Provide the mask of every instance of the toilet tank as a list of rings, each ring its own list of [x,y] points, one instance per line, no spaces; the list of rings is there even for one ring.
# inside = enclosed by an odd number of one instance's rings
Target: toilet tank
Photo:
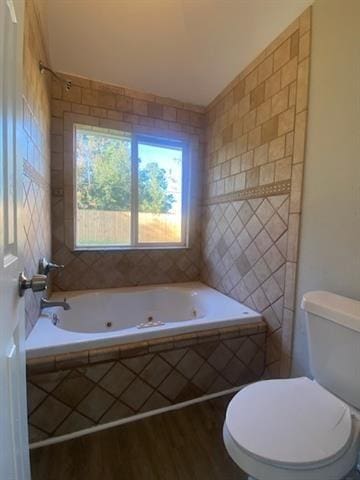
[[[320,291],[314,291],[305,294],[302,301],[302,307],[305,311],[309,346],[310,366],[313,377],[317,382],[355,408],[360,410],[360,302],[328,292]]]

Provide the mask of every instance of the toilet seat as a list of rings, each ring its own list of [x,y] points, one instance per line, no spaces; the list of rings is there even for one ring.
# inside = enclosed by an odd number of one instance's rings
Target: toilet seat
[[[338,470],[334,477],[329,478],[339,479],[351,469],[356,459],[356,450],[358,446],[358,430],[354,434],[354,423],[349,406],[330,393],[316,382],[306,378],[261,381],[244,388],[232,400],[228,406],[224,428],[224,436],[225,444],[231,456],[239,466],[259,480],[266,478],[305,479],[326,478],[321,476],[317,477],[316,472]],[[273,477],[271,472],[275,472]]]

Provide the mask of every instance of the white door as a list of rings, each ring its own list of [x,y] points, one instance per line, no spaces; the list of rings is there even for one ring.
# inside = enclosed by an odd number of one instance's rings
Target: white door
[[[22,78],[22,55],[24,0],[0,0],[0,480],[30,480],[27,431],[24,332],[24,305],[18,294],[18,274],[23,270],[21,214],[22,203],[21,186],[22,165],[21,106]]]

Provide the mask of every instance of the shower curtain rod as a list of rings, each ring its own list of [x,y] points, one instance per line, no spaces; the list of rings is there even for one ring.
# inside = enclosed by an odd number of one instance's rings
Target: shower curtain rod
[[[57,74],[50,68],[45,65],[42,61],[39,61],[39,67],[40,73],[45,73],[43,72],[47,71],[53,75],[56,79],[60,81],[65,85],[65,89],[68,91],[71,89],[72,83],[71,81],[64,79]]]

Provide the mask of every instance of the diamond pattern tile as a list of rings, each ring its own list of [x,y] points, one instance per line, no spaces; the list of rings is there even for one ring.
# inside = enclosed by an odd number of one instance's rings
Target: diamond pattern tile
[[[213,367],[220,373],[229,361],[232,356],[232,353],[224,344],[220,343],[208,359],[208,363]]]
[[[107,392],[112,394],[113,396],[118,397],[132,382],[137,376],[125,366],[117,361],[107,374],[101,379],[99,383]]]
[[[191,379],[196,373],[204,362],[203,358],[197,353],[193,349],[189,349],[180,362],[177,365],[177,370],[188,379]]]
[[[101,423],[105,423],[114,421],[119,419],[120,418],[125,418],[134,414],[134,409],[133,411],[130,407],[119,401],[116,401],[111,407],[103,416],[101,419]]]
[[[33,179],[27,178],[24,173],[23,185],[24,205],[24,211],[23,218],[26,219],[23,226],[24,230],[24,261],[25,273],[30,277],[38,272],[38,262],[41,257],[46,256],[50,258],[51,254],[50,215],[50,191],[48,186],[38,183]],[[35,324],[39,315],[39,309],[41,294],[30,291],[25,292],[25,306],[26,334],[28,335]]]
[[[71,411],[71,409],[63,403],[50,396],[48,396],[44,401],[31,415],[31,424],[36,427],[48,434],[52,434],[55,430]]]
[[[34,441],[83,429],[95,425],[109,422],[141,412],[149,411],[210,393],[221,391],[260,378],[264,370],[265,360],[265,333],[200,343],[190,347],[171,350],[92,365],[80,369],[74,368],[69,370],[33,375],[28,378],[29,424],[30,440]],[[273,315],[274,329],[277,325],[277,317],[274,309],[266,314]],[[276,350],[276,342],[269,347]]]
[[[155,356],[140,374],[141,378],[153,387],[155,388],[159,386],[171,370],[171,366],[159,356]]]
[[[121,396],[121,400],[127,405],[135,411],[140,409],[140,408],[145,402],[152,393],[152,388],[141,379],[138,376],[134,381],[125,391]]]
[[[96,386],[90,392],[80,403],[77,407],[78,411],[87,417],[95,421],[97,421],[104,413],[114,402],[114,397],[102,389]]]
[[[202,279],[208,284],[261,313],[269,325],[269,341],[272,345],[271,335],[279,329],[281,330],[283,301],[285,286],[285,270],[289,206],[289,194],[263,198],[253,199],[205,206],[203,213],[202,244],[203,259],[202,264]],[[272,354],[267,356],[267,364],[271,363],[276,356]],[[277,341],[275,344],[281,349],[281,345]]]
[[[52,393],[55,398],[65,404],[71,407],[75,407],[82,399],[87,393],[89,393],[93,386],[93,382],[77,372],[78,371],[73,371],[67,377]]]
[[[66,419],[57,429],[55,433],[57,435],[64,435],[71,432],[84,429],[89,428],[95,425],[95,422],[75,411],[73,411]]]

